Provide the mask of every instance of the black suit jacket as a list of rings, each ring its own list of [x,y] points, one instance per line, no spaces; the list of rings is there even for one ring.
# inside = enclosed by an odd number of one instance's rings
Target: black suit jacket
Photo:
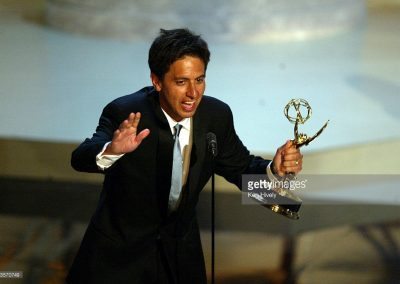
[[[188,178],[182,200],[177,211],[169,216],[167,212],[168,198],[171,180],[173,138],[167,121],[159,106],[159,94],[151,87],[146,87],[136,93],[119,98],[107,105],[104,109],[93,137],[84,141],[73,153],[71,163],[75,170],[89,172],[101,172],[97,167],[95,157],[102,149],[105,143],[111,141],[113,133],[124,119],[132,112],[141,112],[142,116],[138,131],[146,128],[150,129],[150,134],[134,152],[125,155],[105,171],[105,178],[97,209],[90,222],[79,250],[67,279],[69,283],[164,283],[162,278],[168,276],[173,283],[206,283],[204,262],[195,210],[199,194],[214,171],[239,187],[241,186],[241,175],[247,173],[264,174],[269,161],[251,155],[235,133],[232,114],[228,106],[215,98],[204,96],[193,118],[193,144]],[[216,134],[219,152],[215,160],[207,150],[206,136],[209,131]]]

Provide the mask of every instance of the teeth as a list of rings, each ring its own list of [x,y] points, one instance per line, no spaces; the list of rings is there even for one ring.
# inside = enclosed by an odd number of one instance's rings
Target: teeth
[[[193,102],[184,102],[184,104],[189,105],[193,105],[195,103]]]

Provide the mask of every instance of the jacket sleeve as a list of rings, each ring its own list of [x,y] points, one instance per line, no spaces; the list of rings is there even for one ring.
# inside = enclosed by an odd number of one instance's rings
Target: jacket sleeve
[[[110,142],[112,139],[114,131],[117,129],[122,119],[118,117],[118,113],[120,113],[116,104],[110,103],[104,108],[99,121],[96,131],[91,138],[86,139],[72,152],[71,161],[71,165],[75,170],[79,171],[95,173],[103,173],[98,167],[96,163],[96,157],[101,151],[106,142]]]
[[[227,119],[224,124],[225,133],[222,135],[223,139],[219,144],[220,148],[220,152],[219,152],[215,162],[215,173],[224,177],[228,181],[234,184],[241,189],[242,177],[243,174],[266,174],[266,169],[270,161],[257,156],[251,155],[247,148],[243,144],[239,137],[238,137],[234,128],[233,118],[231,110],[228,107],[228,112]]]

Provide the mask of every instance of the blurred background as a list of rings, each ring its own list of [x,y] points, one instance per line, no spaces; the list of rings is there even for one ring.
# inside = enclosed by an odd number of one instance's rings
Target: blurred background
[[[312,136],[329,119],[328,129],[304,149],[304,176],[313,181],[305,190],[296,193],[304,199],[299,221],[290,220],[257,205],[243,205],[239,190],[217,176],[216,186],[216,283],[375,283],[400,283],[400,116],[398,110],[400,99],[400,0],[394,0],[251,0],[247,1],[119,0],[46,0],[0,0],[0,208],[0,272],[23,272],[23,278],[13,279],[0,278],[0,283],[62,283],[81,240],[88,221],[95,208],[103,176],[73,172],[69,165],[70,153],[82,141],[94,132],[102,108],[114,98],[131,93],[150,84],[146,52],[160,28],[187,27],[200,34],[210,43],[211,59],[207,72],[207,94],[228,102],[233,110],[236,130],[244,143],[255,154],[271,159],[277,147],[293,137],[293,126],[283,114],[284,107],[291,98],[305,98],[312,106],[313,116],[299,130]],[[210,185],[202,193],[198,209],[207,266],[210,267]]]

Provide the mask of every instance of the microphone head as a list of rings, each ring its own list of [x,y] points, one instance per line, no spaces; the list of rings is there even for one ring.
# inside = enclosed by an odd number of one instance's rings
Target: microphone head
[[[211,132],[208,132],[206,136],[208,148],[208,152],[209,150],[213,156],[214,157],[216,157],[218,153],[217,148],[217,139],[215,134]]]
[[[212,132],[208,132],[206,138],[207,136],[207,143],[210,144],[211,142],[215,142],[216,144],[216,135]]]

